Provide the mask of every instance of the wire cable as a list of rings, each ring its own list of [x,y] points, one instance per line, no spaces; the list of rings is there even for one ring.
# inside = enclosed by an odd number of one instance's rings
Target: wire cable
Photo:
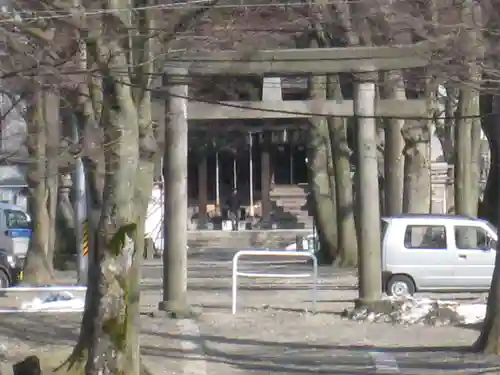
[[[0,24],[7,23],[15,23],[28,21],[51,20],[55,19],[72,18],[76,16],[93,16],[105,14],[110,14],[118,12],[131,12],[144,10],[193,9],[204,8],[208,6],[212,9],[247,9],[270,8],[299,8],[297,7],[308,8],[312,5],[301,1],[296,1],[281,3],[267,2],[269,3],[245,4],[220,4],[210,5],[210,0],[193,0],[192,1],[137,7],[105,9],[104,8],[93,10],[85,11],[73,14],[69,13],[61,14],[53,14],[46,16],[21,17],[20,13],[28,14],[32,13],[47,12],[55,13],[58,10],[36,11],[15,11],[7,12],[13,15],[8,19],[0,20]],[[331,0],[322,3],[321,6],[340,4],[344,4],[343,0]],[[366,0],[349,0],[348,4],[363,3]]]

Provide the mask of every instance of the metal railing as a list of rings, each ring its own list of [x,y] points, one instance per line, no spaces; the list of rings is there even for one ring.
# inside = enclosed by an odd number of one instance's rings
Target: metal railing
[[[234,255],[232,261],[232,315],[236,314],[237,304],[238,280],[238,276],[253,278],[312,278],[312,284],[311,288],[312,298],[312,310],[316,311],[316,298],[318,269],[318,264],[316,256],[312,253],[308,251],[294,251],[272,250],[268,251],[264,250],[241,250]],[[313,265],[312,273],[269,273],[247,272],[242,272],[238,271],[238,261],[243,256],[266,256],[273,257],[277,256],[294,257],[304,257],[312,259]]]

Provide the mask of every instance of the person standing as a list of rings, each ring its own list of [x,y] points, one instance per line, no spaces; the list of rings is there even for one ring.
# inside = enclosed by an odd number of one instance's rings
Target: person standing
[[[231,216],[232,226],[233,224],[233,230],[238,230],[239,221],[240,217],[241,201],[240,201],[238,192],[236,188],[235,187],[232,191],[230,198],[228,203]]]

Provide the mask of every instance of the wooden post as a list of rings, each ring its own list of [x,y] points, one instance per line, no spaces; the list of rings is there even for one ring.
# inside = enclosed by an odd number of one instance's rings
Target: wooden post
[[[377,134],[375,114],[376,87],[374,76],[361,75],[362,80],[356,84],[354,96],[354,113],[357,118],[357,150],[358,156],[357,175],[357,195],[359,211],[359,259],[358,263],[359,287],[359,296],[358,305],[367,305],[380,300],[382,291],[381,278],[381,258],[380,225],[379,184],[377,153]]]
[[[206,229],[207,219],[207,206],[208,202],[207,189],[207,157],[204,153],[199,156],[198,167],[198,229]]]
[[[159,309],[176,316],[182,316],[189,315],[189,307],[187,301],[187,236],[188,198],[187,194],[188,158],[188,143],[187,98],[188,94],[187,73],[183,68],[171,68],[167,73],[165,85],[168,91],[167,105],[165,125],[165,147],[163,172],[164,182],[164,245],[163,268],[163,300],[159,305]]]
[[[269,153],[270,135],[267,131],[263,133],[261,148],[261,197],[262,217],[264,224],[269,220],[271,212],[270,191],[271,190],[270,183],[270,155]]]

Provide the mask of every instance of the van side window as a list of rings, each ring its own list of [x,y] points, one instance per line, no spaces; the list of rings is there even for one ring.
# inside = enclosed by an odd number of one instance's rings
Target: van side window
[[[405,232],[404,245],[406,249],[447,249],[446,230],[444,226],[428,225],[408,225]]]
[[[483,228],[472,226],[455,226],[455,240],[457,249],[482,250],[490,249],[489,238],[486,232]]]
[[[7,229],[30,229],[30,224],[29,220],[27,216],[24,212],[20,211],[12,210],[4,210],[7,227]]]

